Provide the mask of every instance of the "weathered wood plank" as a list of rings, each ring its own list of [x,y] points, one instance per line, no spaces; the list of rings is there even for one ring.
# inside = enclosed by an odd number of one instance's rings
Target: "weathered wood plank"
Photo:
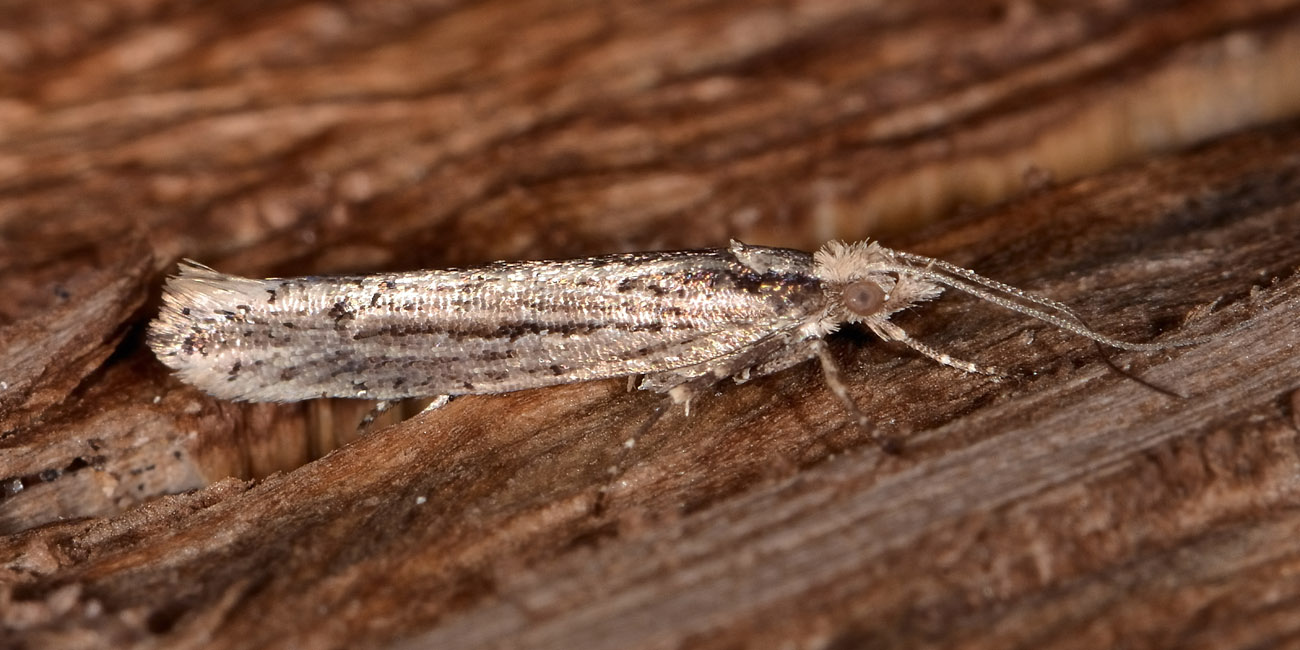
[[[839,4],[659,3],[654,10],[557,3],[184,5],[99,2],[77,22],[22,2],[0,10],[0,408],[0,646],[156,645],[349,647],[371,645],[618,647],[776,645],[983,647],[1255,647],[1295,636],[1297,499],[1296,268],[1300,258],[1300,126],[1259,127],[1299,112],[1300,8],[1281,1],[1160,5],[932,3],[863,7]],[[1189,396],[1175,401],[1106,371],[1093,348],[1069,336],[952,295],[901,320],[918,339],[1012,371],[1018,380],[991,384],[847,333],[834,343],[857,396],[904,451],[884,455],[848,426],[813,366],[733,387],[661,421],[638,443],[631,468],[610,486],[605,472],[658,403],[613,381],[457,401],[443,411],[387,428],[307,464],[350,436],[358,405],[247,406],[214,401],[176,383],[149,357],[138,336],[163,273],[183,254],[244,274],[369,270],[743,241],[802,246],[884,230],[890,244],[941,257],[1078,306],[1096,328],[1138,340],[1252,325],[1218,342],[1159,355],[1114,354],[1140,376]],[[1251,126],[1256,132],[1073,183],[1070,178]],[[897,234],[962,206],[971,214],[922,234]],[[1018,195],[1014,201],[982,212],[968,207]]]
[[[443,411],[378,432],[303,468],[244,487],[224,482],[190,496],[164,498],[117,518],[66,524],[6,538],[5,565],[23,570],[22,601],[73,603],[26,631],[35,640],[94,632],[234,647],[292,641],[313,647],[411,636],[439,647],[527,644],[534,647],[725,646],[749,639],[914,645],[1108,645],[1120,637],[1136,645],[1215,644],[1229,632],[1245,646],[1295,632],[1295,621],[1254,600],[1269,579],[1268,602],[1285,607],[1300,587],[1278,578],[1300,561],[1300,549],[1283,543],[1300,523],[1286,506],[1298,497],[1296,427],[1290,405],[1296,387],[1300,275],[1300,128],[1229,140],[1208,149],[1042,193],[927,237],[923,250],[952,257],[1079,306],[1096,327],[1138,338],[1210,333],[1249,319],[1250,327],[1215,342],[1162,355],[1116,354],[1143,376],[1189,396],[1176,401],[1106,371],[1089,345],[956,298],[915,313],[905,324],[926,341],[1016,370],[1024,381],[993,383],[847,337],[837,345],[857,393],[885,429],[907,437],[904,452],[894,457],[859,443],[811,366],[722,391],[689,418],[672,413],[640,442],[635,463],[595,508],[619,442],[647,416],[654,398],[626,394],[618,381],[455,401]],[[273,611],[320,613],[267,617]],[[848,451],[828,457],[828,443]]]

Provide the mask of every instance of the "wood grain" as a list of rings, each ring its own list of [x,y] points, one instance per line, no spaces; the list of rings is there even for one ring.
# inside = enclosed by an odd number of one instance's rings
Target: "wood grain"
[[[0,8],[0,337],[0,646],[34,647],[989,647],[1261,647],[1295,643],[1300,561],[1297,470],[1300,223],[1300,10],[1293,1],[1205,2],[1168,4],[1065,3],[657,3],[651,8],[542,2],[172,3],[10,3]],[[994,384],[846,331],[832,342],[857,398],[902,451],[885,454],[847,423],[813,364],[734,387],[659,420],[624,459],[623,445],[660,403],[611,381],[468,399],[345,444],[366,404],[239,405],[212,399],[174,381],[141,344],[162,276],[181,255],[248,275],[434,267],[496,259],[719,245],[727,239],[803,247],[870,234],[1074,305],[1096,329],[1137,341],[1237,330],[1208,344],[1157,355],[1110,353],[1127,370],[1187,397],[1170,398],[1107,370],[1093,346],[955,293],[898,320],[915,337],[959,356],[1004,367],[1014,379]]]

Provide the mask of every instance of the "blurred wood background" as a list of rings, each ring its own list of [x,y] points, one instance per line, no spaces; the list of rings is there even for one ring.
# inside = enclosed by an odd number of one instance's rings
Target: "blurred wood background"
[[[1300,2],[1288,0],[1153,2],[561,2],[26,0],[0,3],[0,418],[0,647],[341,647],[1250,648],[1295,645],[1300,637],[1300,279]],[[673,410],[639,442],[629,471],[610,484],[605,471],[659,402],[614,380],[470,399],[353,440],[365,403],[250,405],[216,401],[174,381],[142,344],[162,280],[181,256],[250,276],[429,268],[488,261],[724,245],[728,239],[811,250],[830,238],[868,238],[953,262],[1076,306],[1097,329],[1136,341],[1237,330],[1209,344],[1157,354],[1111,353],[1129,371],[1186,396],[1173,399],[1109,371],[1089,343],[955,294],[898,319],[915,337],[960,356],[1009,369],[1017,379],[998,383],[962,374],[850,331],[831,339],[859,403],[903,449],[886,455],[847,423],[812,364],[736,387],[726,382],[687,417]]]

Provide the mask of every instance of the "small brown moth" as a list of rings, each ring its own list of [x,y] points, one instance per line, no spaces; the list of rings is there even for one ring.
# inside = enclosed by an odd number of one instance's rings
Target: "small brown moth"
[[[1211,337],[1156,343],[1132,343],[1111,338],[1089,328],[1067,307],[942,261],[886,248],[874,242],[830,242],[815,254],[734,243],[726,248],[690,251],[635,253],[557,261],[499,262],[471,268],[355,276],[250,279],[227,275],[188,261],[167,284],[161,314],[150,326],[149,345],[183,380],[217,397],[235,400],[285,402],[325,396],[387,400],[435,396],[434,408],[456,395],[498,393],[610,377],[639,377],[636,387],[667,394],[688,409],[692,397],[721,380],[745,381],[818,358],[830,389],[859,422],[867,422],[847,392],[824,339],[844,324],[861,324],[884,340],[896,341],[937,362],[968,372],[996,374],[991,370],[957,359],[912,339],[889,318],[901,310],[935,298],[948,286],[1111,347],[1148,352],[1199,343]]]

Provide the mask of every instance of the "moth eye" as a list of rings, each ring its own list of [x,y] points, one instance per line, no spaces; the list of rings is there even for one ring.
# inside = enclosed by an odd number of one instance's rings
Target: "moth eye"
[[[886,300],[886,295],[883,289],[872,281],[860,280],[849,284],[843,289],[842,298],[845,307],[850,311],[861,316],[870,316],[881,310]]]

